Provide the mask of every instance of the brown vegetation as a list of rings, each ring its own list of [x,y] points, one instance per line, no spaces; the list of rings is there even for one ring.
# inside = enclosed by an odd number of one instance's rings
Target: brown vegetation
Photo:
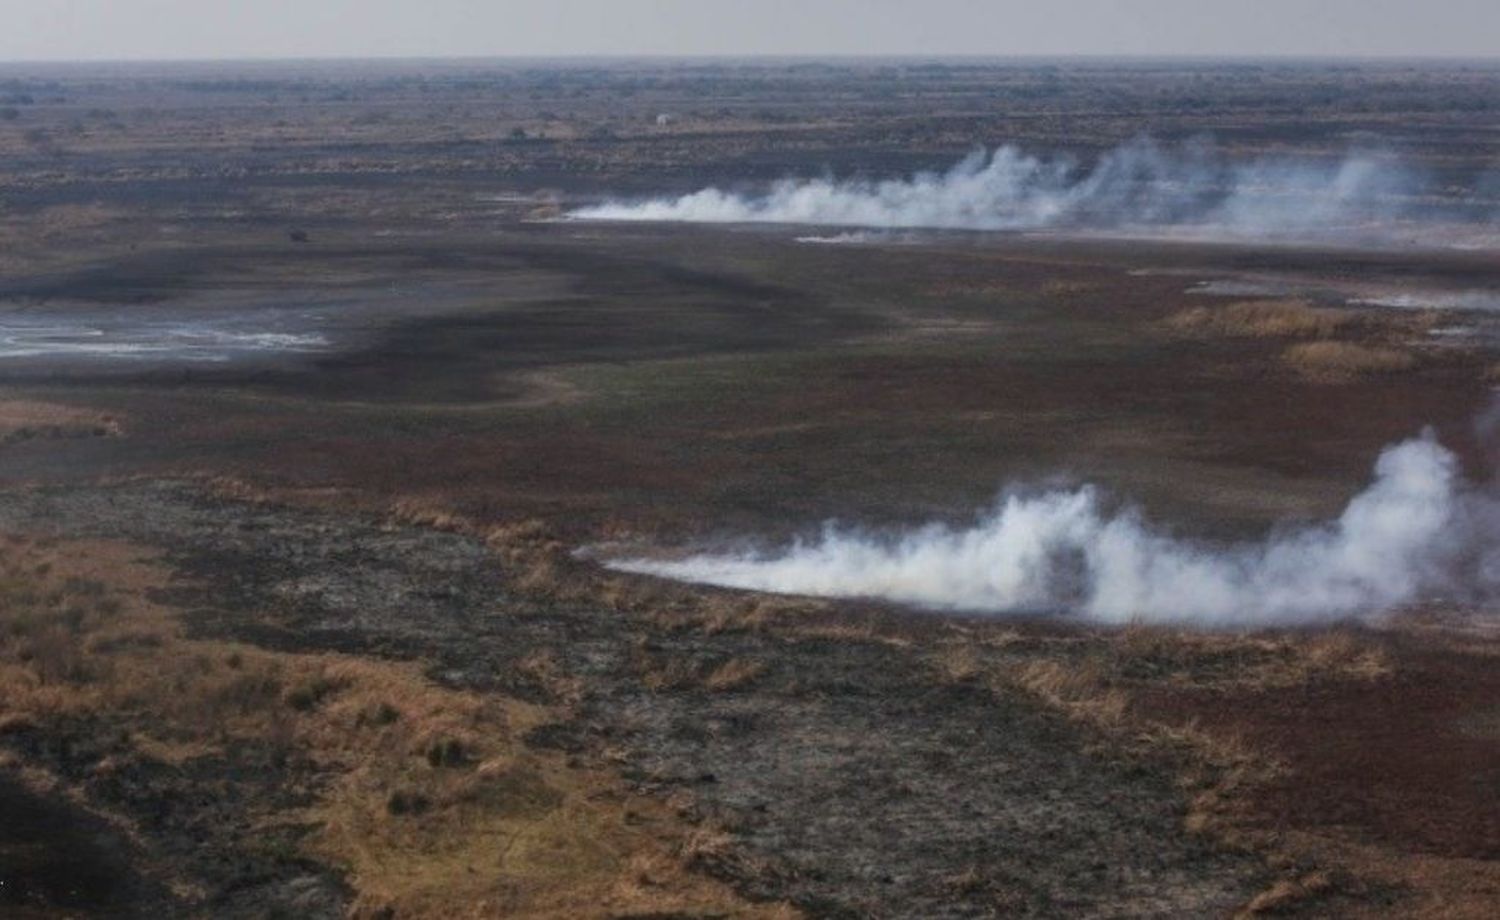
[[[1245,914],[1280,913],[1310,909],[1359,914],[1357,906],[1372,886],[1397,886],[1421,892],[1406,903],[1426,917],[1439,903],[1456,916],[1471,916],[1494,881],[1489,870],[1431,859],[1427,870],[1392,858],[1391,854],[1352,848],[1337,834],[1284,834],[1265,825],[1262,801],[1269,790],[1300,781],[1278,747],[1251,739],[1233,725],[1200,718],[1196,711],[1162,706],[1179,692],[1217,707],[1230,697],[1250,709],[1260,694],[1379,685],[1393,678],[1399,666],[1380,636],[1346,628],[1314,633],[1204,634],[1157,627],[1136,626],[1083,641],[1073,637],[1021,640],[1005,629],[998,644],[981,641],[985,631],[942,645],[931,660],[944,680],[981,681],[1001,692],[1016,687],[1110,738],[1129,756],[1165,757],[1176,763],[1189,804],[1183,827],[1227,847],[1259,853],[1277,873],[1277,880],[1244,907]]]
[[[1196,306],[1172,315],[1165,321],[1168,328],[1178,333],[1203,336],[1229,336],[1259,338],[1304,338],[1325,339],[1360,322],[1360,316],[1353,311],[1318,307],[1303,301],[1280,300],[1276,301],[1248,301],[1219,306]]]
[[[119,419],[111,414],[52,403],[15,399],[0,401],[0,445],[39,438],[115,437],[123,434],[123,427]]]
[[[1346,383],[1363,376],[1394,373],[1414,368],[1417,359],[1405,342],[1438,322],[1434,314],[1358,311],[1354,309],[1319,307],[1300,300],[1241,301],[1223,306],[1196,306],[1171,315],[1164,324],[1174,333],[1188,336],[1266,339],[1304,339],[1286,347],[1281,356],[1282,363],[1314,382]]]
[[[495,696],[447,690],[430,683],[416,667],[339,656],[283,654],[232,643],[188,639],[170,612],[143,599],[162,572],[130,546],[106,543],[56,545],[13,541],[6,547],[0,611],[0,734],[39,731],[84,716],[115,727],[129,738],[129,754],[113,754],[94,770],[123,770],[130,759],[179,764],[214,758],[229,744],[276,743],[307,758],[313,775],[289,780],[322,790],[307,810],[261,816],[266,825],[311,824],[306,852],[342,869],[354,890],[356,915],[395,911],[397,916],[601,916],[656,911],[733,916],[787,916],[780,907],[750,907],[722,886],[688,870],[698,853],[687,828],[659,803],[630,795],[609,775],[524,746],[518,738],[530,728],[554,718],[546,709]],[[706,676],[711,690],[738,687],[759,673],[753,663],[730,661]],[[539,658],[529,666],[546,672],[548,663]]]
[[[766,672],[766,666],[763,662],[742,658],[733,658],[718,662],[694,660],[678,656],[655,652],[643,644],[635,650],[636,666],[644,686],[653,691],[690,690],[697,689],[716,693],[729,692],[746,688]]]
[[[1315,380],[1334,382],[1346,382],[1365,375],[1394,373],[1411,369],[1417,361],[1410,352],[1390,347],[1361,345],[1346,342],[1320,341],[1292,345],[1282,354],[1283,361],[1299,372]]]
[[[1482,672],[1442,662],[1417,670],[1395,641],[1356,631],[1201,636],[1174,630],[975,625],[847,605],[695,589],[599,571],[571,551],[600,540],[780,532],[831,516],[904,521],[969,509],[1007,479],[1067,468],[1191,526],[1260,527],[1355,488],[1379,446],[1425,423],[1460,432],[1500,372],[1482,337],[1419,343],[1431,315],[1272,298],[1210,307],[1183,280],[1252,272],[1311,292],[1348,283],[1455,290],[1493,286],[1483,253],[1370,253],[1004,238],[883,247],[795,247],[778,231],[522,224],[599,195],[845,168],[894,175],[945,163],[980,136],[1005,136],[1033,149],[1104,148],[1138,134],[1143,114],[1169,135],[1223,127],[1229,154],[1333,153],[1345,145],[1352,98],[1418,162],[1460,172],[1494,161],[1494,71],[1246,66],[1216,74],[1208,65],[1044,67],[733,66],[634,64],[565,76],[549,68],[478,68],[456,80],[395,72],[375,79],[322,71],[219,81],[166,72],[123,81],[57,71],[48,97],[0,132],[5,186],[17,192],[0,235],[8,309],[170,317],[290,303],[383,303],[380,312],[338,311],[351,350],[310,363],[292,355],[206,368],[142,362],[7,366],[15,398],[0,411],[8,474],[65,499],[101,479],[211,479],[213,496],[390,519],[483,540],[503,575],[504,615],[569,624],[526,645],[476,648],[464,616],[442,620],[457,660],[504,687],[510,678],[547,705],[440,687],[416,665],[285,649],[409,650],[407,635],[366,615],[302,631],[295,611],[223,613],[223,633],[270,638],[277,651],[186,636],[175,618],[145,601],[161,574],[119,544],[16,545],[0,599],[0,762],[5,775],[103,723],[125,738],[84,772],[128,778],[145,766],[182,780],[246,746],[285,755],[271,784],[302,799],[223,810],[300,840],[295,859],[341,867],[362,912],[737,915],[757,910],[684,868],[754,878],[738,826],[682,818],[716,788],[743,802],[745,775],[643,800],[583,754],[534,749],[522,737],[553,718],[583,733],[639,729],[585,710],[613,692],[637,707],[759,711],[800,682],[845,717],[890,702],[877,762],[942,780],[963,774],[966,729],[991,717],[1072,723],[1064,743],[1182,775],[1186,827],[1206,840],[1263,854],[1282,876],[1250,908],[1323,912],[1369,879],[1368,909],[1459,916],[1500,900],[1487,844],[1494,689]],[[301,568],[250,523],[214,577],[227,593],[263,568],[349,585],[366,573],[341,561]],[[996,879],[1019,867],[987,852],[983,865],[942,865],[947,897],[1003,912],[1033,906]],[[569,630],[606,618],[623,667],[615,684],[579,663]],[[88,533],[137,532],[107,494],[95,519],[41,524]],[[802,733],[755,736],[824,762],[823,721]],[[836,895],[840,907],[900,886],[868,876]],[[868,864],[910,882],[919,845]],[[919,723],[957,711],[953,732],[909,744]],[[68,127],[93,105],[119,106],[124,118]],[[869,661],[904,678],[874,700]],[[727,742],[718,736],[676,765],[683,776]],[[1437,729],[1447,705],[1466,733],[1461,747]],[[845,828],[873,820],[851,794]],[[1123,855],[1108,831],[1089,859]],[[1041,769],[1028,781],[1052,794],[1061,777]],[[1181,803],[1157,786],[1167,827]],[[237,507],[216,520],[232,533],[247,516]],[[72,772],[58,796],[89,792]],[[129,786],[143,812],[161,802]],[[317,228],[289,248],[288,228]],[[1037,745],[1022,733],[1003,756]]]
[[[724,662],[708,673],[703,680],[704,688],[712,692],[725,692],[744,688],[760,677],[766,670],[766,665],[762,662],[740,658],[735,658]]]

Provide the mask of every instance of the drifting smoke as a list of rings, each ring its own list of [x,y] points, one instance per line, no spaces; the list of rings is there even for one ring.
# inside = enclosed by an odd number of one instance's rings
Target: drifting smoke
[[[985,613],[1067,610],[1104,622],[1153,621],[1212,626],[1307,623],[1374,614],[1423,599],[1441,597],[1480,601],[1500,595],[1500,505],[1492,492],[1469,487],[1459,475],[1456,458],[1429,434],[1385,449],[1376,465],[1374,482],[1331,523],[1278,533],[1259,544],[1213,549],[1153,530],[1134,510],[1107,514],[1095,488],[1008,495],[970,528],[928,526],[888,539],[830,527],[816,542],[798,542],[783,552],[769,555],[702,555],[678,561],[635,559],[611,562],[612,569],[722,586],[796,595],[878,598],[930,608]]]
[[[1115,149],[1086,169],[1073,157],[1038,158],[1011,146],[972,154],[944,173],[930,172],[888,181],[784,180],[759,195],[745,195],[709,188],[679,198],[610,203],[574,212],[573,217],[600,220],[736,223],[755,222],[879,228],[921,228],[978,230],[1055,230],[1164,233],[1174,231],[1200,237],[1318,239],[1363,242],[1393,242],[1400,222],[1430,220],[1486,225],[1494,216],[1488,208],[1477,214],[1472,202],[1439,203],[1435,183],[1388,156],[1354,152],[1335,162],[1269,158],[1234,163],[1204,141],[1169,148],[1142,138]]]

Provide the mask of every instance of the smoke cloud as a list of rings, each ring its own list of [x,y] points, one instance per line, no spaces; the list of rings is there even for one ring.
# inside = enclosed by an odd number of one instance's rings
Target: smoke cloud
[[[1372,485],[1352,499],[1336,521],[1275,532],[1261,543],[1216,547],[1174,537],[1148,523],[1135,510],[1108,511],[1100,491],[1092,487],[1036,492],[1011,491],[970,527],[929,526],[885,537],[829,526],[820,537],[770,554],[701,555],[679,560],[626,559],[607,563],[613,569],[686,581],[782,594],[875,598],[935,609],[981,613],[1068,612],[1101,622],[1172,622],[1206,627],[1311,623],[1374,615],[1421,600],[1440,598],[1482,601],[1500,597],[1500,507],[1493,490],[1473,487],[1461,478],[1456,458],[1429,433],[1387,448],[1378,459]]]
[[[1444,221],[1483,229],[1493,215],[1488,207],[1477,213],[1472,200],[1444,200],[1437,183],[1387,154],[1354,151],[1335,161],[1281,158],[1232,161],[1208,142],[1198,141],[1170,147],[1140,138],[1108,152],[1087,168],[1072,156],[1038,157],[1011,146],[972,154],[948,170],[883,181],[821,179],[783,180],[760,194],[739,194],[710,187],[681,197],[605,204],[576,211],[571,216],[584,219],[720,223],[777,223],[874,228],[922,228],[976,230],[1046,230],[1160,234],[1174,232],[1200,238],[1315,239],[1379,243],[1406,242],[1412,228],[1402,223]]]

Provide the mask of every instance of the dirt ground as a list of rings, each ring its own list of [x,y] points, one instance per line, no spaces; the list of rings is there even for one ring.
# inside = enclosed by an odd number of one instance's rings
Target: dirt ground
[[[1328,518],[1365,485],[1379,449],[1431,425],[1478,482],[1500,466],[1474,424],[1495,397],[1496,313],[1452,304],[1500,289],[1500,265],[1487,250],[1368,251],[931,232],[848,246],[802,245],[797,228],[602,225],[554,218],[600,196],[806,173],[875,174],[945,164],[978,144],[1018,141],[1093,153],[1144,131],[1172,139],[1211,129],[1234,156],[1287,150],[1325,156],[1373,133],[1462,186],[1494,163],[1494,71],[1481,68],[1139,65],[848,65],[353,68],[0,71],[0,235],[0,909],[24,916],[1174,917],[1258,913],[1490,917],[1500,896],[1494,611],[1445,603],[1311,631],[1104,629],[1067,617],[961,618],[874,604],[753,596],[606,572],[577,551],[603,543],[720,547],[810,533],[829,519],[875,527],[967,519],[1009,482],[1093,481],[1178,533],[1211,541],[1261,536],[1277,524]]]

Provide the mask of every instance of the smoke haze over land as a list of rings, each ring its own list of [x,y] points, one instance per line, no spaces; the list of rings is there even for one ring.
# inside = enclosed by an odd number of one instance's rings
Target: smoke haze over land
[[[1376,614],[1427,598],[1491,599],[1500,589],[1500,506],[1493,492],[1464,483],[1454,455],[1428,434],[1385,449],[1376,464],[1374,481],[1333,522],[1275,532],[1262,543],[1216,547],[1172,537],[1129,509],[1110,511],[1096,488],[1008,493],[970,527],[932,525],[886,537],[828,526],[820,538],[767,554],[700,555],[676,561],[629,559],[609,563],[614,569],[700,583],[785,594],[876,598],[936,609],[983,613],[1069,611],[1102,622],[1171,622],[1208,627],[1322,622]]]
[[[1334,160],[1269,157],[1236,162],[1204,140],[1169,147],[1144,138],[1116,147],[1087,167],[1070,155],[1036,156],[1012,146],[972,154],[948,170],[879,181],[827,178],[782,180],[761,193],[736,193],[710,187],[681,197],[604,204],[576,211],[573,216],[586,219],[718,223],[779,223],[851,227],[1147,233],[1248,240],[1317,240],[1356,243],[1397,243],[1412,237],[1414,226],[1446,223],[1494,233],[1495,205],[1478,190],[1465,200],[1443,199],[1433,179],[1388,153],[1356,150]]]

